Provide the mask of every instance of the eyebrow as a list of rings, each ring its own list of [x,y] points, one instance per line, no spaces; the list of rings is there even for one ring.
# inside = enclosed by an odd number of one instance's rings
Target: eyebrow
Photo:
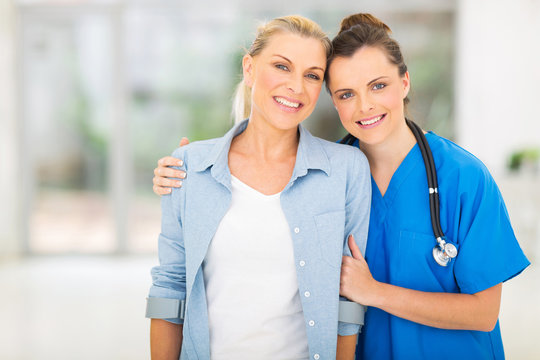
[[[281,57],[282,58],[288,62],[292,64],[292,61],[286,57],[282,55],[278,54],[273,54],[273,56]],[[322,68],[317,66],[313,66],[308,69],[316,69],[320,70],[324,73],[326,71]]]
[[[374,79],[368,82],[367,85],[368,86],[379,80],[383,78],[387,78],[389,76],[381,76],[379,77]],[[347,91],[351,91],[354,89],[346,88],[344,89],[339,89],[335,91],[334,90],[334,94],[337,94],[338,92]]]
[[[339,89],[335,91],[334,90],[334,94],[337,94],[339,92],[352,91],[352,89],[346,88],[344,89]]]
[[[386,76],[381,76],[379,77],[374,79],[367,83],[368,86],[377,81],[383,78],[388,77]]]

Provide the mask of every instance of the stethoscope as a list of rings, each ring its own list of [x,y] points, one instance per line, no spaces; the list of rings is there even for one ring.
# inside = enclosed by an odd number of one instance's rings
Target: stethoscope
[[[429,191],[430,214],[433,232],[437,242],[432,252],[434,258],[437,263],[442,266],[447,266],[451,259],[456,257],[458,252],[456,246],[450,242],[447,242],[444,234],[441,228],[440,221],[440,211],[437,176],[433,156],[426,138],[421,128],[415,123],[410,120],[406,119],[406,123],[411,130],[417,142],[423,158],[426,171]],[[340,140],[341,144],[353,145],[357,139],[349,133],[344,138]]]

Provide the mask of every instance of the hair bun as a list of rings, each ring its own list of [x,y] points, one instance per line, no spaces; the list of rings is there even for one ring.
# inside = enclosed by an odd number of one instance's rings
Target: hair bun
[[[359,14],[354,14],[347,17],[342,20],[340,25],[341,27],[339,33],[346,31],[356,25],[364,24],[377,27],[382,29],[389,34],[391,33],[391,29],[384,23],[373,15],[366,13],[357,13]]]

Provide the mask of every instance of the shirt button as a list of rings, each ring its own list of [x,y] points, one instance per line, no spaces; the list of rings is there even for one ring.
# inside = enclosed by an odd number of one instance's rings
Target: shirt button
[[[302,267],[304,267],[306,263],[304,260],[300,260],[302,261],[299,261],[299,265]]]
[[[297,235],[300,231],[301,230],[297,227],[296,228],[295,226],[294,231]]]
[[[311,320],[308,322],[309,326],[314,326],[315,324],[316,323],[312,320]]]
[[[313,358],[316,360],[319,360],[320,359],[320,355],[318,354],[314,354]]]
[[[308,291],[307,290],[304,294],[305,297],[310,297],[310,292]]]

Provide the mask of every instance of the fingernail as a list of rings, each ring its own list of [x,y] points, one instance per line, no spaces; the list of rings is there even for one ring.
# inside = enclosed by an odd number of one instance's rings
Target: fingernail
[[[182,160],[178,160],[178,166],[183,166],[183,161]]]
[[[168,188],[167,187],[166,192],[170,193],[172,190],[171,188]]]
[[[186,177],[186,173],[184,171],[180,176],[180,178],[184,179]]]
[[[180,186],[182,185],[182,181],[176,181],[176,184],[175,185],[179,187]]]

